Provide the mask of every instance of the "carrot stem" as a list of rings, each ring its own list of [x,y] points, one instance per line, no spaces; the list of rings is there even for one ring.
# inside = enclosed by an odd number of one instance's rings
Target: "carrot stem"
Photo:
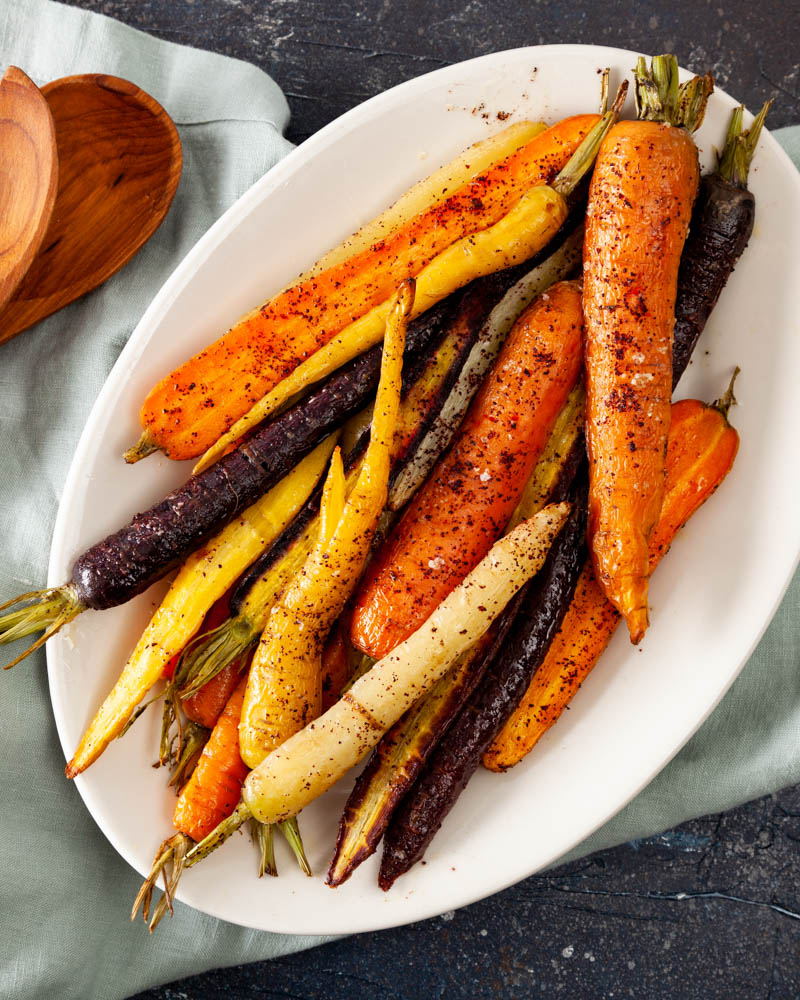
[[[639,57],[635,71],[634,93],[638,120],[649,120],[684,127],[692,133],[702,125],[708,99],[713,90],[713,79],[708,72],[702,77],[696,76],[683,84],[679,84],[679,69],[675,55],[666,54],[653,57],[649,69],[644,56]]]
[[[220,846],[251,817],[250,808],[241,800],[233,813],[217,825],[212,832],[192,847],[185,856],[185,867],[190,867],[202,860]]]
[[[750,165],[768,112],[772,103],[771,99],[764,104],[748,130],[743,130],[743,104],[736,108],[732,115],[723,152],[718,158],[717,174],[723,179],[739,188],[746,188]]]
[[[145,430],[137,443],[126,450],[123,454],[123,459],[128,464],[133,464],[160,450],[160,447],[151,434],[149,430]]]
[[[304,847],[296,816],[278,823],[278,827],[289,845],[300,867],[304,874],[310,877],[313,873],[304,851]]]
[[[132,907],[131,916],[132,922],[141,906],[144,921],[148,923],[151,934],[166,912],[173,913],[173,896],[184,867],[187,849],[191,841],[186,835],[179,833],[163,842],[156,855],[150,874],[141,887]],[[150,920],[150,907],[152,896],[158,877],[163,874],[164,892],[155,910]]]
[[[0,616],[0,644],[7,644],[26,637],[43,629],[47,630],[35,643],[6,665],[4,669],[9,669],[33,651],[38,648],[65,625],[85,610],[72,585],[67,585],[57,588],[30,592],[14,599],[0,606],[0,611],[7,609],[6,613]]]
[[[623,81],[611,108],[589,132],[567,163],[550,186],[565,198],[571,194],[594,163],[600,146],[607,133],[616,122],[627,93],[628,87],[627,81]]]
[[[258,872],[259,879],[266,874],[277,878],[278,872],[274,855],[274,827],[270,825],[265,825],[254,819],[250,819],[251,836],[259,851],[260,857]]]
[[[733,373],[726,391],[722,397],[716,400],[711,404],[711,408],[716,410],[727,420],[729,411],[732,405],[736,405],[737,401],[734,394],[734,385],[738,375],[740,374],[740,367],[736,366]]]
[[[176,673],[174,682],[181,700],[185,700],[191,697],[226,666],[245,654],[258,639],[258,633],[249,627],[241,617],[228,619],[214,631],[198,636],[199,640],[189,645],[183,655]]]
[[[175,768],[168,784],[178,792],[189,778],[210,735],[209,730],[190,721],[181,732],[180,744],[175,754]]]

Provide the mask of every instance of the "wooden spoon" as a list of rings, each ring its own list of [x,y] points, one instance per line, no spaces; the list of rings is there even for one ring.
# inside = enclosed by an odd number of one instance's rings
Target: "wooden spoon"
[[[128,81],[98,73],[61,78],[41,88],[54,120],[59,164],[58,189],[52,218],[40,250],[10,302],[0,314],[0,344],[98,286],[122,267],[156,231],[169,209],[180,178],[182,163],[181,145],[175,125],[161,106],[149,95]]]
[[[32,81],[18,68],[10,66],[0,82],[0,309],[7,303],[24,276],[41,245],[50,221],[56,195],[58,168],[54,123],[46,99]]]

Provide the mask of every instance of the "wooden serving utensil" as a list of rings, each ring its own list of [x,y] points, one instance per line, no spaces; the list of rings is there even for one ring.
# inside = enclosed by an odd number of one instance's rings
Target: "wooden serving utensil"
[[[0,344],[103,283],[129,260],[153,234],[166,215],[178,185],[182,166],[181,144],[175,125],[161,106],[152,97],[128,81],[102,74],[86,74],[59,79],[41,88],[53,118],[59,165],[58,189],[51,220],[40,249],[8,305],[0,314]]]
[[[58,168],[54,123],[47,101],[33,82],[19,68],[10,66],[0,82],[0,228],[0,309],[7,303],[23,278],[41,245],[51,218],[57,190]]]

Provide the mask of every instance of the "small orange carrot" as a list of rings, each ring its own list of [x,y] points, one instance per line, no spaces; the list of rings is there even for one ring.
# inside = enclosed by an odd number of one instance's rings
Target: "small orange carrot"
[[[181,701],[181,707],[189,720],[207,729],[212,729],[237,685],[238,680],[245,666],[243,658],[239,657],[216,675],[191,696]],[[195,637],[196,640],[212,632],[230,617],[230,598],[236,583],[227,592],[212,605]],[[164,672],[165,678],[171,678],[183,654],[181,650],[166,666]]]
[[[238,729],[246,687],[246,676],[239,681],[218,720],[191,777],[179,796],[174,815],[174,824],[177,830],[198,842],[233,812],[239,801],[241,788],[249,770],[239,754]]]
[[[188,719],[205,728],[212,728],[235,688],[246,667],[250,657],[246,655],[231,662],[190,697],[180,703]]]
[[[577,115],[557,123],[455,191],[445,200],[428,207],[374,245],[282,292],[241,319],[226,334],[164,378],[150,392],[142,405],[141,420],[146,436],[126,456],[132,462],[160,448],[172,459],[194,458],[202,454],[280,380],[353,321],[388,299],[403,278],[416,275],[454,241],[493,225],[508,213],[528,188],[552,181],[600,117],[596,115]]]
[[[581,373],[582,321],[580,288],[575,282],[561,282],[536,299],[518,319],[491,372],[471,406],[455,444],[417,494],[368,569],[356,599],[351,622],[352,645],[375,658],[382,657],[416,630],[440,603],[482,559],[505,528],[567,396]]]
[[[679,263],[699,182],[698,151],[689,133],[700,125],[712,85],[710,77],[697,78],[679,88],[677,62],[672,56],[654,57],[652,73],[641,59],[636,72],[637,105],[641,121],[619,123],[611,129],[600,148],[590,188],[584,249],[584,309],[586,326],[587,448],[590,463],[589,542],[595,573],[607,597],[626,619],[632,642],[639,643],[648,625],[648,538],[658,518],[664,492],[665,461],[672,383],[672,340]]]
[[[571,605],[542,665],[536,673],[522,701],[485,754],[482,763],[492,771],[505,771],[526,756],[544,734],[558,719],[607,646],[621,618],[606,598],[594,576],[591,563],[587,562],[580,576]],[[728,395],[712,406],[691,399],[674,403],[667,452],[666,488],[660,517],[649,541],[649,568],[651,572],[668,550],[678,530],[715,491],[732,467],[738,448],[738,434],[727,421],[727,411],[733,399],[730,389]]]

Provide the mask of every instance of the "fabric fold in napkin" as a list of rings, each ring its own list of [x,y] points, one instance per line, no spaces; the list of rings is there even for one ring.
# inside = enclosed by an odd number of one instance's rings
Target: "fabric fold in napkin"
[[[43,0],[0,0],[0,53],[4,65],[17,64],[38,83],[81,72],[104,72],[130,79],[154,96],[177,122],[184,150],[183,178],[166,222],[132,262],[98,290],[0,348],[0,602],[44,583],[55,513],[72,454],[92,405],[116,357],[162,282],[209,226],[292,146],[281,136],[289,110],[277,85],[257,68],[232,59],[159,41],[104,17]],[[175,920],[165,919],[152,939],[141,919],[131,926],[128,913],[141,880],[106,841],[63,772],[64,762],[50,707],[44,652],[40,651],[1,679],[0,778],[0,994],[20,1000],[118,998],[210,968],[275,957],[327,940],[250,931],[210,918],[177,903]],[[796,579],[754,656],[715,713],[678,756],[639,797],[571,856],[661,831],[689,817],[719,810],[800,780],[800,580]],[[800,128],[780,137],[800,157]]]

